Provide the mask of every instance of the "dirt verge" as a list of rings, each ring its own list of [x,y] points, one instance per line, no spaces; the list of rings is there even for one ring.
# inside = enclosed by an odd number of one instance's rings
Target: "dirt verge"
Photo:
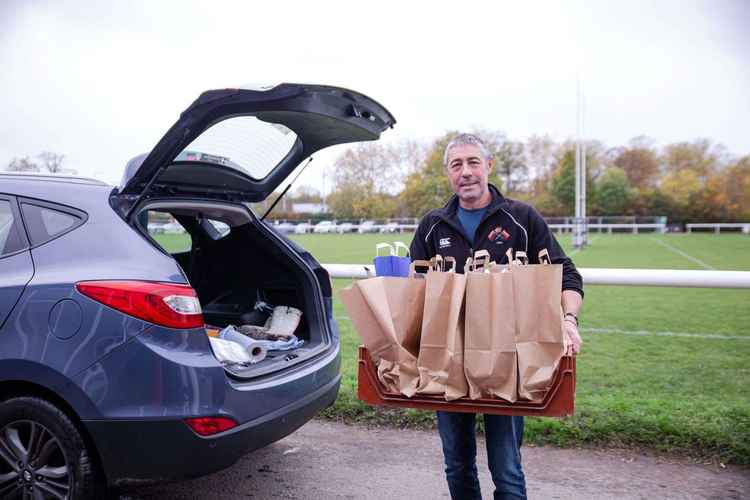
[[[439,438],[436,431],[403,430],[350,425],[326,421],[313,421],[285,439],[245,457],[229,469],[200,479],[179,483],[133,489],[121,492],[121,499],[137,500],[156,499],[269,499],[276,498],[299,499],[372,499],[391,498],[428,499],[449,498],[444,478]],[[743,467],[697,464],[683,460],[626,450],[559,449],[548,447],[523,447],[523,458],[530,499],[598,499],[607,498],[630,499],[738,499],[750,497],[750,469]],[[480,437],[478,463],[484,498],[492,498],[493,485],[487,469],[483,438]]]

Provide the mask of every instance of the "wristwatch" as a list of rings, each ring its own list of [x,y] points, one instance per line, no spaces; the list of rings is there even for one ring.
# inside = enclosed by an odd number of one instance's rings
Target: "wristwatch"
[[[577,316],[573,313],[569,312],[565,312],[567,313],[564,313],[564,318],[571,317],[573,318],[573,321],[577,327],[578,325],[578,320]]]

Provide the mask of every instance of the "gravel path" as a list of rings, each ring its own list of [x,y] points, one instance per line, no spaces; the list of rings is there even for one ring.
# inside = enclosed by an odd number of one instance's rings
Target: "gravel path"
[[[373,428],[321,421],[312,421],[286,439],[246,456],[229,469],[203,478],[173,484],[134,488],[120,493],[121,500],[172,499],[362,499],[407,498],[411,500],[448,498],[437,432]],[[530,499],[654,499],[750,499],[750,468],[693,464],[625,450],[589,450],[542,447],[523,447],[523,458]],[[492,482],[487,470],[484,444],[482,440],[478,460],[484,498],[492,498]]]

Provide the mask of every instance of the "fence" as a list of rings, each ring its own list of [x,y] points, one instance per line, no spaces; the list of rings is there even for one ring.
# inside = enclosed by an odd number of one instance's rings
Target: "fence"
[[[593,230],[597,230],[596,232],[601,233],[605,231],[610,234],[614,232],[626,232],[636,234],[645,230],[653,232],[667,233],[667,225],[664,223],[587,223],[588,232],[593,232]],[[568,232],[572,233],[575,227],[575,224],[549,224],[550,229],[554,232]]]
[[[720,234],[721,229],[739,229],[744,234],[750,234],[750,223],[690,223],[686,224],[686,233],[691,233],[693,229],[713,229],[715,234]]]
[[[610,285],[713,288],[750,288],[750,271],[713,271],[650,269],[585,268],[578,268],[586,285]],[[375,276],[374,266],[369,264],[356,265],[348,264],[322,264],[332,278],[353,278],[357,279]]]
[[[390,219],[364,220],[342,219],[329,219],[323,222],[319,219],[306,219],[294,221],[281,219],[270,221],[275,227],[283,232],[294,232],[299,234],[315,232],[324,233],[396,233],[414,231],[417,227],[419,220],[415,218],[392,218]],[[663,216],[596,216],[587,218],[587,231],[602,233],[625,232],[635,234],[642,232],[650,232],[667,233],[667,218]],[[572,233],[575,227],[574,219],[570,217],[546,217],[545,219],[552,231],[559,233]]]

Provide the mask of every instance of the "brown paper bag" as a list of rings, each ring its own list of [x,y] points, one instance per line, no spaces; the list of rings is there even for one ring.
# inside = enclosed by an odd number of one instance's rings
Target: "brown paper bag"
[[[493,266],[489,259],[489,253],[485,250],[476,252],[473,262],[468,262],[465,268],[466,280],[464,370],[469,387],[469,397],[473,399],[486,398],[501,398],[513,403],[517,398],[517,368],[515,335],[516,327],[514,307],[513,279],[506,267]]]
[[[431,261],[433,265],[425,277],[426,284],[419,353],[417,363],[420,378],[417,393],[442,395],[449,401],[468,395],[468,387],[463,367],[464,299],[466,276],[455,272],[455,261],[452,257],[445,260],[451,267],[446,271],[443,266],[443,259],[438,255]]]
[[[352,321],[353,325],[378,367],[378,378],[388,392],[400,393],[410,397],[415,394],[419,380],[417,365],[426,280],[415,274],[415,266],[429,266],[428,262],[416,261],[411,264],[409,277],[377,277],[357,281],[340,292],[340,297]]]
[[[518,399],[537,401],[542,400],[549,388],[564,352],[565,346],[561,301],[562,265],[549,263],[548,250],[544,249],[538,253],[540,264],[526,265],[526,255],[522,252],[517,252],[510,267],[513,282],[517,328],[516,333],[516,346],[518,361]]]

